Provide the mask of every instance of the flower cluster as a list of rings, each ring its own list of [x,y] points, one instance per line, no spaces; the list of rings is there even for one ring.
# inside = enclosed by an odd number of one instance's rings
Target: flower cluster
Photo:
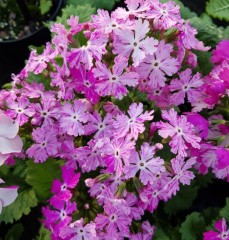
[[[50,158],[64,160],[62,171],[62,180],[54,180],[51,191],[53,195],[49,200],[49,205],[43,208],[44,226],[52,232],[52,239],[152,239],[155,228],[149,221],[143,221],[145,212],[153,213],[157,208],[160,201],[169,201],[179,190],[181,185],[189,185],[195,177],[194,169],[205,174],[210,166],[218,178],[229,178],[227,140],[228,130],[227,122],[222,115],[203,116],[198,113],[204,108],[212,109],[221,96],[227,95],[228,65],[228,56],[222,55],[220,46],[215,51],[213,61],[220,62],[209,76],[203,78],[200,73],[195,71],[197,60],[193,50],[209,50],[194,36],[198,33],[189,23],[181,18],[178,6],[173,2],[164,3],[148,0],[126,0],[127,9],[119,8],[110,14],[104,10],[98,10],[97,14],[92,16],[90,22],[80,23],[78,17],[71,16],[66,25],[57,23],[52,26],[53,37],[51,43],[47,43],[43,53],[39,54],[33,50],[25,67],[18,75],[14,75],[11,91],[1,91],[0,104],[6,115],[19,122],[20,127],[26,130],[26,139],[30,144],[24,150],[27,158],[32,158],[36,164],[41,164]],[[212,81],[221,82],[223,86],[219,89],[212,89]],[[217,140],[223,133],[225,137],[218,145]],[[186,111],[181,110],[184,104],[190,108]]]

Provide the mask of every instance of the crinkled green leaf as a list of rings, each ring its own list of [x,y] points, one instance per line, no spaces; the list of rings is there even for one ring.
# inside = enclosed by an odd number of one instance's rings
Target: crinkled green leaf
[[[190,208],[193,202],[197,195],[198,189],[198,187],[190,186],[185,186],[181,188],[181,189],[177,194],[166,203],[165,204],[164,209],[165,213],[169,214],[170,215],[176,214],[177,212]]]
[[[20,238],[24,230],[24,228],[22,224],[20,223],[16,223],[18,224],[13,225],[7,233],[4,239],[5,240],[20,240]]]
[[[223,20],[229,21],[229,0],[209,0],[211,1],[207,2],[206,9],[207,13],[211,16],[218,19]]]
[[[50,159],[43,163],[35,163],[31,160],[27,161],[27,172],[26,182],[33,187],[33,189],[39,199],[40,200],[44,200],[48,199],[51,195],[50,188],[51,190],[52,182],[53,180],[61,177],[61,172],[60,163],[53,159]]]
[[[113,6],[114,8],[115,2],[117,2],[120,0],[69,0],[69,4],[71,4],[75,6],[79,5],[83,6],[82,5],[88,4],[97,9],[101,9],[112,10]]]
[[[206,75],[212,70],[213,66],[213,65],[210,60],[211,56],[211,52],[207,52],[195,51],[195,53],[197,56],[198,65],[197,67],[197,71],[201,72],[204,75]]]
[[[191,19],[190,20],[191,25],[195,28],[196,28],[198,32],[197,37],[200,40],[204,42],[205,46],[209,46],[214,47],[218,44],[218,42],[224,38],[224,31],[222,28],[218,28],[215,24],[212,23],[208,17],[207,18],[204,14],[202,18],[195,17]]]
[[[226,206],[223,208],[222,209],[220,212],[220,216],[223,218],[225,218],[228,222],[229,220],[229,198],[227,198],[226,201]]]
[[[89,21],[91,16],[91,14],[95,13],[95,8],[88,4],[74,6],[73,4],[69,4],[69,5],[65,7],[62,11],[62,12],[61,16],[57,17],[56,22],[61,23],[65,25],[66,25],[67,21],[72,15],[74,16],[78,16],[81,23],[84,22]]]
[[[40,4],[39,7],[42,15],[48,12],[49,12],[50,8],[51,10],[52,5],[52,1],[50,0],[40,0]]]
[[[48,231],[42,224],[41,227],[39,231],[38,236],[37,235],[36,240],[50,240],[51,239],[51,235],[50,231]]]
[[[186,217],[186,220],[182,223],[180,228],[179,231],[181,234],[181,240],[195,240],[202,239],[202,234],[205,228],[205,222],[203,217],[198,212],[194,212],[192,213]]]
[[[19,194],[15,201],[11,204],[3,208],[2,212],[0,216],[0,222],[3,221],[6,223],[13,223],[15,219],[16,220],[20,219],[22,216],[23,215],[28,215],[30,212],[32,207],[38,206],[37,205],[37,199],[34,190],[30,189],[27,189],[23,191],[19,193]]]

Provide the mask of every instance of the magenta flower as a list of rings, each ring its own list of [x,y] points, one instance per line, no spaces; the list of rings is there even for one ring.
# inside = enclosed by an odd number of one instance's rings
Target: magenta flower
[[[177,116],[177,112],[175,112],[173,108],[168,111],[162,111],[162,117],[170,123],[165,123],[161,121],[158,124],[158,128],[160,129],[158,132],[160,136],[164,138],[170,137],[173,139],[171,139],[169,144],[171,147],[171,151],[175,154],[177,154],[182,157],[186,157],[187,156],[187,152],[186,151],[188,148],[185,142],[189,143],[192,147],[196,148],[200,148],[200,147],[199,143],[201,139],[193,134],[194,130],[194,126],[190,123],[188,122],[186,117],[182,115],[183,116]]]
[[[149,121],[153,119],[153,116],[154,110],[150,111],[151,112],[145,111],[147,112],[143,113],[143,105],[142,103],[136,104],[138,103],[132,103],[130,106],[128,111],[129,117],[127,115],[121,114],[116,117],[116,121],[114,121],[114,128],[116,129],[118,137],[123,137],[127,135],[128,134],[136,140],[137,140],[139,134],[144,132],[145,130],[144,122]]]
[[[139,74],[140,78],[145,79],[149,77],[149,81],[148,85],[150,85],[152,89],[153,88],[157,88],[158,86],[162,87],[165,86],[166,76],[165,78],[166,75],[171,76],[179,70],[179,64],[177,59],[172,57],[170,55],[173,50],[173,46],[170,44],[166,44],[164,40],[161,40],[157,48],[157,51],[152,55],[147,55],[143,62],[138,66],[136,70]]]
[[[78,92],[84,94],[88,101],[89,101],[94,104],[96,104],[99,100],[99,96],[97,92],[95,90],[95,85],[97,81],[94,76],[92,72],[92,70],[88,71],[83,67],[79,67],[79,68],[76,69],[76,68],[71,69],[71,74],[72,76],[75,80],[74,89]]]
[[[229,240],[229,229],[227,229],[226,221],[224,218],[219,220],[214,224],[214,226],[217,231],[218,232],[211,230],[204,232],[203,237],[205,238],[202,240]]]
[[[59,115],[60,126],[62,130],[62,132],[75,136],[82,135],[85,133],[84,126],[83,124],[87,122],[88,120],[87,106],[86,103],[79,100],[74,100],[73,105],[69,103],[66,103],[62,106],[61,111]]]
[[[200,75],[201,74],[197,73],[193,76],[192,75],[192,70],[190,69],[186,69],[186,70],[180,73],[179,74],[180,79],[173,79],[170,83],[170,90],[174,93],[171,97],[171,102],[176,105],[184,104],[184,100],[186,96],[188,100],[191,104],[198,101],[200,98],[202,94],[199,89],[204,83],[202,79],[200,79]]]
[[[80,173],[75,174],[74,169],[71,168],[69,169],[65,167],[62,167],[62,177],[63,181],[62,183],[59,179],[55,179],[52,184],[52,190],[51,188],[52,193],[54,193],[56,197],[60,198],[59,199],[67,201],[68,200],[72,197],[72,193],[69,191],[72,189],[77,185],[80,177]]]
[[[138,83],[138,74],[134,72],[124,72],[124,69],[126,69],[128,65],[128,60],[120,55],[115,58],[115,63],[111,71],[104,63],[98,62],[96,64],[97,67],[94,70],[94,76],[100,80],[96,83],[96,91],[102,96],[113,96],[119,99],[123,99],[123,96],[127,95],[128,91],[126,87],[127,86],[131,87],[135,87]]]
[[[229,40],[223,40],[221,41],[220,41],[218,45],[217,45],[215,50],[212,51],[212,56],[211,61],[214,63],[220,64],[221,63],[225,60],[229,60],[229,55],[228,51],[226,51],[224,50],[229,48]]]
[[[155,179],[155,175],[161,172],[164,172],[165,170],[164,164],[164,160],[159,157],[154,157],[155,153],[155,147],[150,146],[147,142],[142,144],[140,153],[136,152],[137,151],[132,151],[130,157],[130,162],[129,166],[126,167],[125,172],[126,179],[134,177],[137,173],[139,171],[140,171],[139,178],[144,185],[147,185],[147,183],[152,183]]]
[[[58,132],[56,128],[49,126],[45,126],[47,127],[44,127],[33,129],[32,135],[33,139],[35,142],[26,152],[30,158],[34,158],[35,163],[46,161],[48,157],[53,156],[55,156],[58,152],[58,148],[60,145],[58,141],[57,140],[57,136]]]

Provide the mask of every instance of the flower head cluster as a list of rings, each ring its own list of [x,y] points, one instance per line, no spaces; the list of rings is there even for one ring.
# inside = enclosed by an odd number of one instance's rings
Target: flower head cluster
[[[53,239],[152,239],[155,228],[147,221],[143,221],[145,211],[154,212],[157,208],[160,201],[167,201],[179,191],[181,185],[189,185],[195,177],[193,167],[204,173],[212,166],[217,177],[228,178],[229,174],[227,155],[228,137],[224,139],[224,144],[219,147],[213,145],[212,140],[220,131],[228,134],[228,127],[225,123],[209,129],[210,123],[196,111],[204,105],[210,107],[209,99],[218,99],[227,91],[217,92],[211,88],[207,78],[202,78],[201,74],[192,70],[196,65],[196,57],[193,50],[207,50],[195,36],[198,32],[180,17],[179,8],[174,2],[162,3],[158,1],[126,0],[127,9],[119,8],[110,14],[104,10],[99,10],[89,23],[79,23],[78,18],[73,16],[67,21],[67,26],[58,23],[53,25],[51,30],[54,35],[51,42],[47,44],[41,56],[33,50],[24,69],[14,79],[12,91],[3,91],[4,98],[0,97],[0,105],[4,107],[5,114],[18,121],[21,127],[26,129],[26,138],[30,144],[24,148],[26,157],[33,159],[36,164],[42,164],[50,158],[63,161],[62,172],[62,180],[54,179],[51,190],[53,195],[49,201],[49,206],[43,207],[44,226],[51,231]],[[222,72],[216,69],[211,75],[222,79],[222,85],[227,88],[227,61],[222,61]],[[182,112],[182,104],[190,104],[190,112]],[[40,81],[36,82],[31,80],[31,72],[39,77]]]

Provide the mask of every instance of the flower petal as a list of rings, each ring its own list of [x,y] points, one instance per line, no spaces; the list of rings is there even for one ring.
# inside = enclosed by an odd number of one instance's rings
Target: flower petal
[[[21,152],[23,144],[23,143],[20,137],[17,134],[17,136],[11,139],[10,139],[4,137],[0,137],[0,153],[3,154],[16,153],[17,151],[17,153]]]
[[[9,117],[3,114],[0,114],[0,136],[3,137],[10,138],[14,138],[18,132],[19,128],[19,126],[17,122],[14,123],[12,119]]]
[[[16,186],[12,186],[14,187],[0,188],[0,201],[2,204],[2,206],[7,206],[11,204],[15,200],[18,195],[17,191],[18,189],[18,187]]]

